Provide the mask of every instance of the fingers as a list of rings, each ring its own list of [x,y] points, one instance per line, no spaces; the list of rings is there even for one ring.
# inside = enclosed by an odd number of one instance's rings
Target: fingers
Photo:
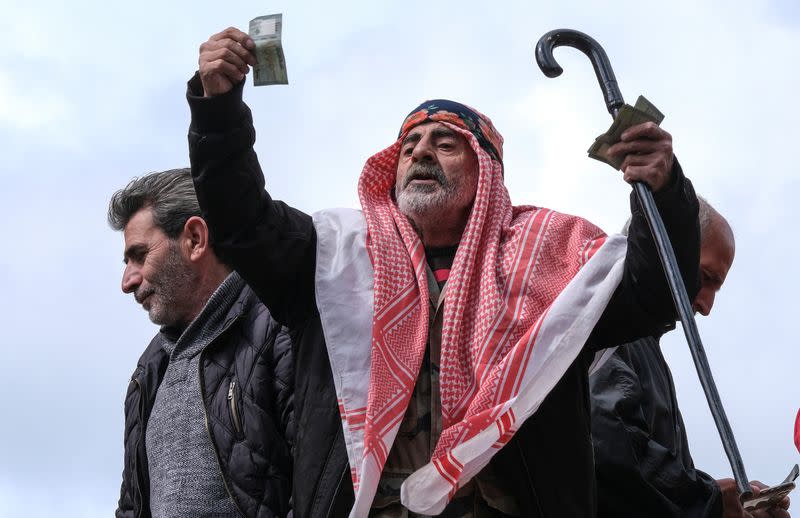
[[[608,153],[617,156],[625,156],[621,168],[624,173],[623,179],[629,183],[639,181],[647,183],[654,192],[659,191],[670,182],[674,156],[672,150],[672,138],[670,134],[652,122],[648,122],[631,127],[621,135],[621,140],[609,148]]]
[[[754,511],[751,514],[753,518],[788,518],[791,516],[788,512],[790,502],[788,497],[786,497],[771,507]],[[750,484],[755,496],[759,496],[762,490],[770,488],[767,485],[759,481],[750,481]]]
[[[767,509],[760,509],[755,511],[751,513],[746,514],[746,516],[752,516],[752,518],[790,518],[790,514],[786,510],[778,508],[771,508]]]
[[[246,74],[249,70],[249,65],[254,64],[249,61],[255,61],[251,54],[248,59],[244,59],[238,54],[228,48],[224,47],[214,50],[208,50],[201,54],[199,61],[200,68],[218,67],[218,62],[223,62],[232,65],[232,67],[238,69],[242,74]]]
[[[235,41],[245,48],[251,50],[255,48],[255,44],[249,35],[234,27],[230,27],[216,34],[212,35],[209,39],[209,41],[218,41],[228,39]]]
[[[234,84],[241,82],[249,71],[249,67],[256,64],[256,59],[252,51],[256,46],[247,34],[233,27],[229,27],[219,33],[215,34],[200,46],[199,59],[199,73],[205,96],[219,95],[231,90]]]
[[[652,164],[638,165],[623,165],[623,178],[627,183],[642,182],[646,183],[654,193],[661,191],[671,180],[671,164],[667,167],[661,159]]]
[[[647,154],[630,154],[626,156],[621,166],[621,170],[625,172],[630,166],[639,167],[646,167],[668,171],[672,166],[670,159],[672,157],[661,153],[651,153]]]
[[[204,63],[209,63],[219,59],[232,63],[244,73],[246,73],[248,65],[255,65],[256,61],[255,56],[238,42],[232,39],[210,40],[200,45],[200,52],[199,63],[202,68]]]
[[[658,151],[662,151],[672,153],[672,136],[654,123],[650,122],[646,122],[632,127],[625,131],[621,136],[621,140],[613,145],[608,149],[608,153],[614,155],[622,155],[632,153],[649,153]]]
[[[233,56],[250,65],[256,65],[256,60],[254,54],[239,42],[228,38],[229,39],[214,40],[210,40],[202,45],[200,49],[202,55],[204,51],[208,53],[219,51],[226,50]],[[248,36],[248,41],[252,42],[249,38]]]
[[[200,66],[201,80],[209,79],[213,79],[213,76],[223,76],[233,83],[237,83],[242,80],[243,80],[247,72],[246,68],[244,72],[234,64],[224,60],[218,59]]]
[[[640,139],[659,140],[665,140],[672,141],[671,135],[653,122],[647,122],[633,126],[625,131],[621,136],[621,140],[624,142]]]
[[[779,502],[778,502],[773,510],[773,516],[789,516],[788,510],[790,506],[790,499],[787,495]]]
[[[671,141],[663,139],[661,140],[637,139],[635,140],[618,142],[608,148],[608,153],[615,156],[622,156],[630,154],[647,154],[659,152],[667,154],[672,154],[672,148]]]

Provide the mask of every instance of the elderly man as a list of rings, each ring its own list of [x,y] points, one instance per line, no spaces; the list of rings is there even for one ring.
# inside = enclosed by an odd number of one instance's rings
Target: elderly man
[[[735,518],[776,516],[788,517],[786,510],[759,511],[751,515],[742,508],[734,481],[730,479],[716,481],[708,475],[694,468],[670,370],[661,352],[659,343],[660,335],[640,339],[619,349],[590,378],[592,425],[598,488],[598,517],[619,518],[647,516],[652,517],[710,518],[714,517]],[[694,310],[705,316],[710,314],[717,293],[725,280],[734,258],[735,250],[734,234],[725,218],[700,197],[699,214],[701,238],[700,267],[701,287],[693,301]],[[763,484],[754,482],[754,491]]]
[[[162,326],[141,357],[129,383],[125,404],[124,475],[116,517],[271,517],[288,515],[291,486],[291,453],[286,437],[292,435],[292,361],[288,338],[245,282],[217,257],[209,241],[208,227],[202,218],[188,168],[151,174],[134,180],[112,196],[107,216],[112,229],[124,231],[124,270],[121,290],[133,294],[155,324]]]
[[[503,183],[502,139],[487,117],[462,104],[444,100],[424,102],[405,119],[396,142],[366,161],[358,186],[363,211],[324,211],[311,217],[269,197],[253,147],[255,133],[250,112],[241,99],[244,76],[254,61],[252,39],[231,27],[201,45],[198,74],[189,82],[187,95],[192,115],[189,139],[193,178],[215,248],[253,287],[275,317],[295,333],[297,435],[293,503],[295,517],[362,516],[389,517],[435,515],[455,517],[548,516],[594,516],[594,472],[590,434],[587,370],[596,349],[660,332],[674,320],[674,309],[643,217],[635,203],[627,256],[624,239],[608,238],[590,222],[536,207],[513,207]],[[646,182],[654,189],[692,297],[696,291],[698,247],[697,202],[691,186],[673,157],[670,135],[652,124],[632,127],[610,151],[625,156],[625,180]]]
[[[639,517],[724,517],[729,518],[749,516],[743,509],[736,493],[736,487],[731,479],[718,481],[694,467],[670,371],[659,347],[660,334],[640,339],[617,350],[613,356],[590,377],[592,412],[592,426],[599,497],[598,516],[612,518]],[[726,220],[704,200],[700,198],[699,213],[701,237],[700,271],[701,287],[693,302],[694,310],[706,316],[711,312],[717,292],[721,287],[733,262],[735,250],[734,235]],[[775,510],[775,516],[788,516],[785,511]],[[764,512],[755,516],[769,516]]]

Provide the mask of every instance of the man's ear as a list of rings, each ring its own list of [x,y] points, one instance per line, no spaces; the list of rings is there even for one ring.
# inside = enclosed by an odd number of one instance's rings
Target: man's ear
[[[197,261],[212,251],[209,242],[209,231],[206,223],[200,216],[192,216],[186,221],[181,238],[184,249],[188,252],[189,261]]]

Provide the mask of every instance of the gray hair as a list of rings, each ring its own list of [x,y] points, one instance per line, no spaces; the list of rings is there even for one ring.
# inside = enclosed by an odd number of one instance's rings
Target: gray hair
[[[183,168],[152,173],[134,179],[124,188],[114,193],[111,198],[108,210],[108,222],[112,229],[119,231],[123,230],[134,215],[142,209],[147,208],[152,210],[154,224],[162,230],[172,240],[180,235],[187,220],[193,216],[201,216],[200,208],[194,188],[190,169]]]
[[[697,194],[699,205],[699,210],[698,217],[700,229],[700,234],[701,240],[709,233],[716,222],[721,224],[720,230],[724,231],[730,238],[733,242],[733,232],[727,221],[706,199]],[[630,216],[621,230],[622,234],[627,236],[631,222]]]
[[[699,212],[698,217],[700,229],[701,240],[705,238],[710,233],[715,230],[722,233],[730,240],[731,244],[735,243],[734,233],[729,223],[706,199],[699,195],[697,195],[699,203]]]

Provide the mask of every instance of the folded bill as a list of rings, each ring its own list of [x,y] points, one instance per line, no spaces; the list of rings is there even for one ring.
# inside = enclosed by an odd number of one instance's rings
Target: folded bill
[[[658,125],[663,121],[664,115],[651,103],[644,96],[639,96],[634,106],[626,104],[619,111],[608,131],[597,137],[588,151],[589,157],[604,162],[618,170],[620,169],[624,160],[624,156],[620,157],[608,155],[608,149],[614,144],[621,140],[621,135],[630,127],[646,122],[653,122]]]
[[[254,54],[258,63],[253,67],[253,76],[254,86],[281,84],[288,84],[285,60],[281,42],[282,22],[282,13],[257,17],[250,21],[249,28],[249,34],[255,44]]]

